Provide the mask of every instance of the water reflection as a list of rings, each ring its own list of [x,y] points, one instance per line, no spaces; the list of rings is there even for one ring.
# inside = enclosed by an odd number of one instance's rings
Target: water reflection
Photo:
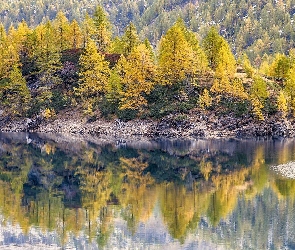
[[[83,141],[58,135],[16,134],[7,133],[0,136],[0,214],[1,220],[0,245],[41,246],[61,247],[76,249],[112,249],[116,247],[120,249],[159,249],[241,249],[292,249],[295,245],[294,233],[295,221],[294,214],[295,181],[284,177],[270,170],[270,166],[287,163],[295,159],[295,140],[276,141],[198,140],[162,140],[156,141],[113,143],[102,141]]]

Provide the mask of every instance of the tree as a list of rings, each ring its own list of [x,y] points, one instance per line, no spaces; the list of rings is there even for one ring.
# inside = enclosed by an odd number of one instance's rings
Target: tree
[[[287,77],[286,82],[285,80],[285,85],[284,89],[285,93],[289,96],[291,109],[293,110],[294,117],[295,115],[295,67],[293,66],[289,71]]]
[[[202,109],[206,109],[210,107],[212,104],[212,97],[210,95],[209,91],[206,89],[204,89],[203,93],[200,97],[199,100],[199,104]]]
[[[144,97],[144,94],[148,94],[152,89],[154,84],[155,72],[155,66],[151,57],[149,51],[143,43],[135,48],[133,50],[126,58],[122,56],[118,63],[117,67],[118,73],[121,79],[121,84],[122,86],[120,94],[120,109],[133,109],[137,110],[141,108],[148,103]]]
[[[93,15],[94,32],[93,39],[95,41],[100,52],[104,52],[108,51],[109,48],[111,43],[111,26],[105,12],[101,6],[97,6]]]
[[[194,74],[199,74],[197,75],[204,73],[208,68],[208,61],[206,55],[204,51],[201,47],[198,40],[197,35],[186,27],[183,20],[179,18],[176,23],[176,24],[182,31],[184,35],[186,40],[193,50],[194,55],[193,56],[192,67],[195,71]]]
[[[275,55],[275,58],[273,62],[271,63],[269,71],[270,76],[271,76],[278,79],[285,79],[291,67],[290,57],[289,59],[286,55],[278,53],[278,54]]]
[[[288,105],[286,96],[284,92],[284,91],[281,90],[279,93],[277,100],[277,106],[279,111],[281,112],[283,118],[284,117],[285,117],[288,111]]]
[[[0,97],[2,105],[7,109],[9,113],[16,115],[21,115],[19,116],[25,115],[26,112],[31,98],[29,89],[27,87],[25,79],[24,79],[20,70],[17,66],[18,65],[14,65],[9,74],[8,78],[0,80]]]
[[[187,41],[183,32],[181,28],[176,24],[167,31],[167,32],[161,39],[159,45],[159,54],[158,58],[159,72],[159,76],[161,79],[162,84],[167,84],[169,85],[182,82],[183,81],[193,74],[194,70],[192,66],[192,62],[194,61],[194,53],[192,48]]]
[[[253,77],[255,73],[255,69],[253,68],[249,59],[247,55],[248,54],[243,54],[242,59],[241,57],[241,62],[242,66],[245,71],[247,75],[247,77],[253,78],[251,77]]]
[[[76,49],[82,47],[83,40],[83,36],[82,31],[77,21],[75,20],[73,20],[70,25],[69,32],[69,36],[70,36],[69,40],[71,47],[71,48]]]
[[[56,43],[58,44],[59,50],[60,51],[71,48],[71,44],[69,39],[70,37],[70,24],[64,13],[61,11],[59,11],[54,21],[53,22],[53,26],[55,30],[56,36]]]
[[[211,27],[211,28],[206,36],[203,41],[203,47],[207,56],[208,62],[209,60],[209,65],[216,73],[217,77],[219,77],[223,75],[228,75],[226,76],[232,77],[236,71],[236,62],[234,57],[230,49],[229,45],[224,38],[222,38],[214,27]]]
[[[87,41],[93,37],[95,33],[95,28],[93,19],[86,13],[85,17],[82,24],[83,42],[83,47],[86,47]]]
[[[250,90],[250,97],[252,105],[253,111],[253,112],[260,120],[264,120],[263,114],[262,113],[262,109],[263,109],[265,104],[265,100],[269,97],[269,94],[267,89],[267,85],[266,83],[261,77],[257,76],[258,77],[255,77]]]
[[[107,61],[105,61],[104,56],[98,51],[96,47],[96,43],[91,39],[89,39],[86,47],[79,60],[80,69],[79,76],[79,87],[75,90],[78,96],[82,97],[82,99],[92,97],[97,97],[101,95],[105,91],[105,87],[108,82],[108,77],[109,79],[110,72]]]
[[[134,48],[140,44],[140,40],[138,35],[137,32],[136,28],[133,23],[130,22],[130,23],[126,28],[124,33],[121,39],[122,43],[122,53],[126,56],[127,56],[131,53]]]

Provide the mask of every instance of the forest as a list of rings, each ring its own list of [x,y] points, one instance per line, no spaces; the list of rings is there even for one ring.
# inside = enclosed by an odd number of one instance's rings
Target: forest
[[[139,35],[134,22],[129,22],[122,32],[113,33],[114,27],[120,27],[112,23],[109,15],[102,6],[98,5],[88,14],[87,12],[82,20],[68,19],[66,13],[59,10],[53,20],[47,19],[36,25],[30,25],[24,20],[7,28],[7,24],[0,24],[0,110],[2,116],[11,118],[41,116],[45,119],[52,118],[63,109],[79,110],[91,120],[103,117],[108,119],[119,118],[125,120],[137,118],[150,118],[157,119],[170,114],[179,114],[178,118],[187,113],[211,112],[224,113],[239,117],[252,116],[259,120],[264,120],[267,116],[277,115],[283,118],[295,116],[295,88],[294,69],[295,51],[287,46],[289,50],[260,55],[260,51],[256,51],[254,56],[246,52],[249,44],[240,47],[225,35],[222,26],[212,23],[199,32],[205,35],[197,34],[187,20],[179,15],[164,33],[156,35],[160,40],[152,40],[141,31]],[[257,38],[250,34],[251,39]]]

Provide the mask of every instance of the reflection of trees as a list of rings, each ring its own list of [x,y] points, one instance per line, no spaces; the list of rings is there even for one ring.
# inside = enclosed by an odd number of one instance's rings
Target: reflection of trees
[[[122,181],[121,189],[117,195],[121,205],[122,205],[122,213],[123,217],[127,222],[128,227],[132,233],[135,233],[136,227],[140,221],[145,221],[151,215],[154,205],[156,198],[156,194],[153,186],[154,180],[149,173],[143,173],[149,164],[143,160],[141,155],[137,158],[133,158],[129,159],[125,158],[120,158],[121,173],[120,173]]]
[[[219,227],[231,216],[235,216],[235,222],[240,224],[239,233],[243,234],[252,227],[257,231],[267,228],[265,213],[277,214],[269,204],[261,210],[255,202],[259,195],[267,190],[267,197],[279,198],[278,211],[282,211],[283,204],[287,200],[289,205],[294,205],[295,197],[295,185],[293,180],[286,180],[273,175],[269,175],[267,163],[269,147],[278,150],[284,156],[276,156],[275,161],[280,162],[291,157],[295,147],[286,149],[273,144],[266,147],[261,143],[249,149],[252,153],[245,152],[236,154],[206,150],[200,151],[196,150],[191,156],[182,151],[180,156],[174,154],[176,150],[170,155],[160,150],[139,150],[109,146],[85,145],[80,147],[81,151],[68,152],[70,147],[67,147],[67,154],[51,141],[39,145],[3,144],[0,160],[0,209],[6,221],[12,221],[19,224],[27,232],[31,226],[37,226],[45,230],[56,230],[61,236],[61,242],[65,243],[70,233],[78,235],[82,232],[88,235],[90,240],[95,240],[101,247],[106,244],[113,230],[115,218],[119,217],[126,221],[128,230],[134,235],[140,223],[148,221],[154,210],[155,204],[159,204],[163,219],[171,236],[183,242],[189,233],[199,229],[201,221],[209,222],[210,227]],[[245,214],[251,213],[245,209],[250,203],[259,213],[254,223],[261,223],[261,227],[251,222],[243,223]],[[240,209],[239,215],[236,208]]]

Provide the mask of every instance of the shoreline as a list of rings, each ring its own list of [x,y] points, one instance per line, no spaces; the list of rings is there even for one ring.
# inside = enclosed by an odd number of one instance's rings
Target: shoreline
[[[159,120],[143,119],[145,120],[137,119],[125,122],[118,119],[111,120],[99,119],[94,121],[90,121],[80,115],[57,116],[50,119],[46,119],[39,117],[32,119],[26,118],[2,121],[0,121],[0,132],[30,132],[75,135],[85,137],[90,136],[105,139],[144,139],[167,138],[190,138],[195,139],[199,138],[206,139],[230,138],[249,139],[262,138],[266,139],[287,138],[295,138],[295,119],[284,119],[273,116],[262,121],[258,121],[251,117],[236,118],[229,116],[217,116],[211,113],[201,113],[197,115],[188,114],[184,116],[172,115],[167,116]]]

